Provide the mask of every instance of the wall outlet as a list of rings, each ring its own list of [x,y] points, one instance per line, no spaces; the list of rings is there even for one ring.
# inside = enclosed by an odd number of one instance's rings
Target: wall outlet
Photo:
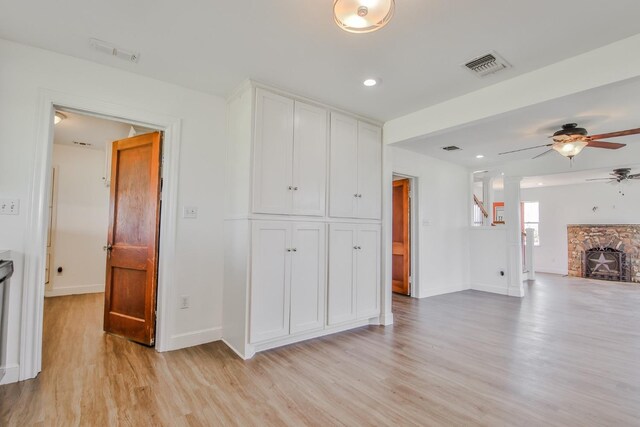
[[[189,296],[187,295],[182,295],[180,298],[180,308],[183,309],[187,309],[190,307],[190,303]]]
[[[19,215],[19,199],[2,199],[0,202],[0,215]]]
[[[183,216],[184,218],[193,219],[197,218],[198,211],[198,207],[184,207],[183,212]]]

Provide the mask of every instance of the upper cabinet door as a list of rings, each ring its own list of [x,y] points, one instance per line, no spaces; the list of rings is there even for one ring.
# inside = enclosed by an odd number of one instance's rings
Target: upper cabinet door
[[[291,291],[290,330],[291,334],[323,328],[325,316],[325,242],[326,238],[325,223],[294,223],[293,228],[293,249],[291,253],[292,260],[291,265]]]
[[[252,260],[250,336],[250,342],[254,343],[285,336],[289,334],[290,303],[290,281],[291,243],[291,224],[282,222],[264,222],[254,222],[252,229]]]
[[[293,214],[319,216],[324,216],[325,212],[326,188],[327,130],[327,110],[296,101],[295,106],[293,161]]]
[[[336,113],[331,113],[331,122],[330,163],[330,215],[334,217],[357,217],[358,183],[358,123],[355,119]]]
[[[380,226],[374,225],[360,225],[358,230],[357,237],[356,280],[356,305],[357,317],[361,319],[380,315]]]
[[[294,115],[294,101],[290,99],[261,90],[256,89],[256,106],[254,152],[253,199],[253,211],[257,213],[287,213],[291,211],[293,188],[292,170]]]
[[[333,325],[356,319],[356,251],[356,240],[357,226],[350,224],[331,224],[329,238],[329,269],[328,292],[328,324]]]
[[[381,195],[382,157],[381,128],[362,122],[358,122],[358,218],[381,219]]]

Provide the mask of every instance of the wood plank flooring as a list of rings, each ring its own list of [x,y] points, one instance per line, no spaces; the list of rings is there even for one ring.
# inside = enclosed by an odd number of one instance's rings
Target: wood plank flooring
[[[640,425],[640,286],[540,275],[536,283],[527,285],[529,294],[524,300],[473,291],[467,291],[420,300],[394,296],[394,327],[367,327],[262,353],[246,363],[220,342],[164,354],[101,332],[102,294],[46,299],[45,307],[43,370],[37,379],[0,387],[0,426],[52,425],[167,425],[178,426],[221,425],[382,425],[511,426],[526,425],[613,426]]]

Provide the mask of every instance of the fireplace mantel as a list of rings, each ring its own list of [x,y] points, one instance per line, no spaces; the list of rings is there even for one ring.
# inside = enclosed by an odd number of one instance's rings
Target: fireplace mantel
[[[584,255],[586,251],[596,248],[611,248],[622,252],[626,255],[630,268],[630,278],[632,282],[640,283],[640,224],[572,224],[567,226],[568,240],[568,257],[569,261],[568,270],[569,276],[584,277]]]

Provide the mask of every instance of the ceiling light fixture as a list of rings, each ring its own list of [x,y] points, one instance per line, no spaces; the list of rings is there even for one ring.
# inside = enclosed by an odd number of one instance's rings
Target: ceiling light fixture
[[[553,149],[562,155],[570,159],[571,159],[578,154],[588,145],[588,141],[581,140],[577,140],[561,141],[557,141],[552,145],[552,149]]]
[[[54,124],[56,125],[68,117],[62,113],[58,112],[55,112],[54,119]]]
[[[481,159],[485,157],[483,156],[485,155],[480,154],[476,155],[477,160],[478,159]]]
[[[372,87],[377,85],[378,83],[377,79],[369,78],[363,81],[363,85],[367,87]]]
[[[543,186],[543,184],[544,183],[540,182],[536,185],[541,186]]]
[[[334,0],[333,10],[335,23],[345,31],[353,33],[366,33],[378,30],[386,25],[391,19],[394,13],[395,7],[395,0]]]

